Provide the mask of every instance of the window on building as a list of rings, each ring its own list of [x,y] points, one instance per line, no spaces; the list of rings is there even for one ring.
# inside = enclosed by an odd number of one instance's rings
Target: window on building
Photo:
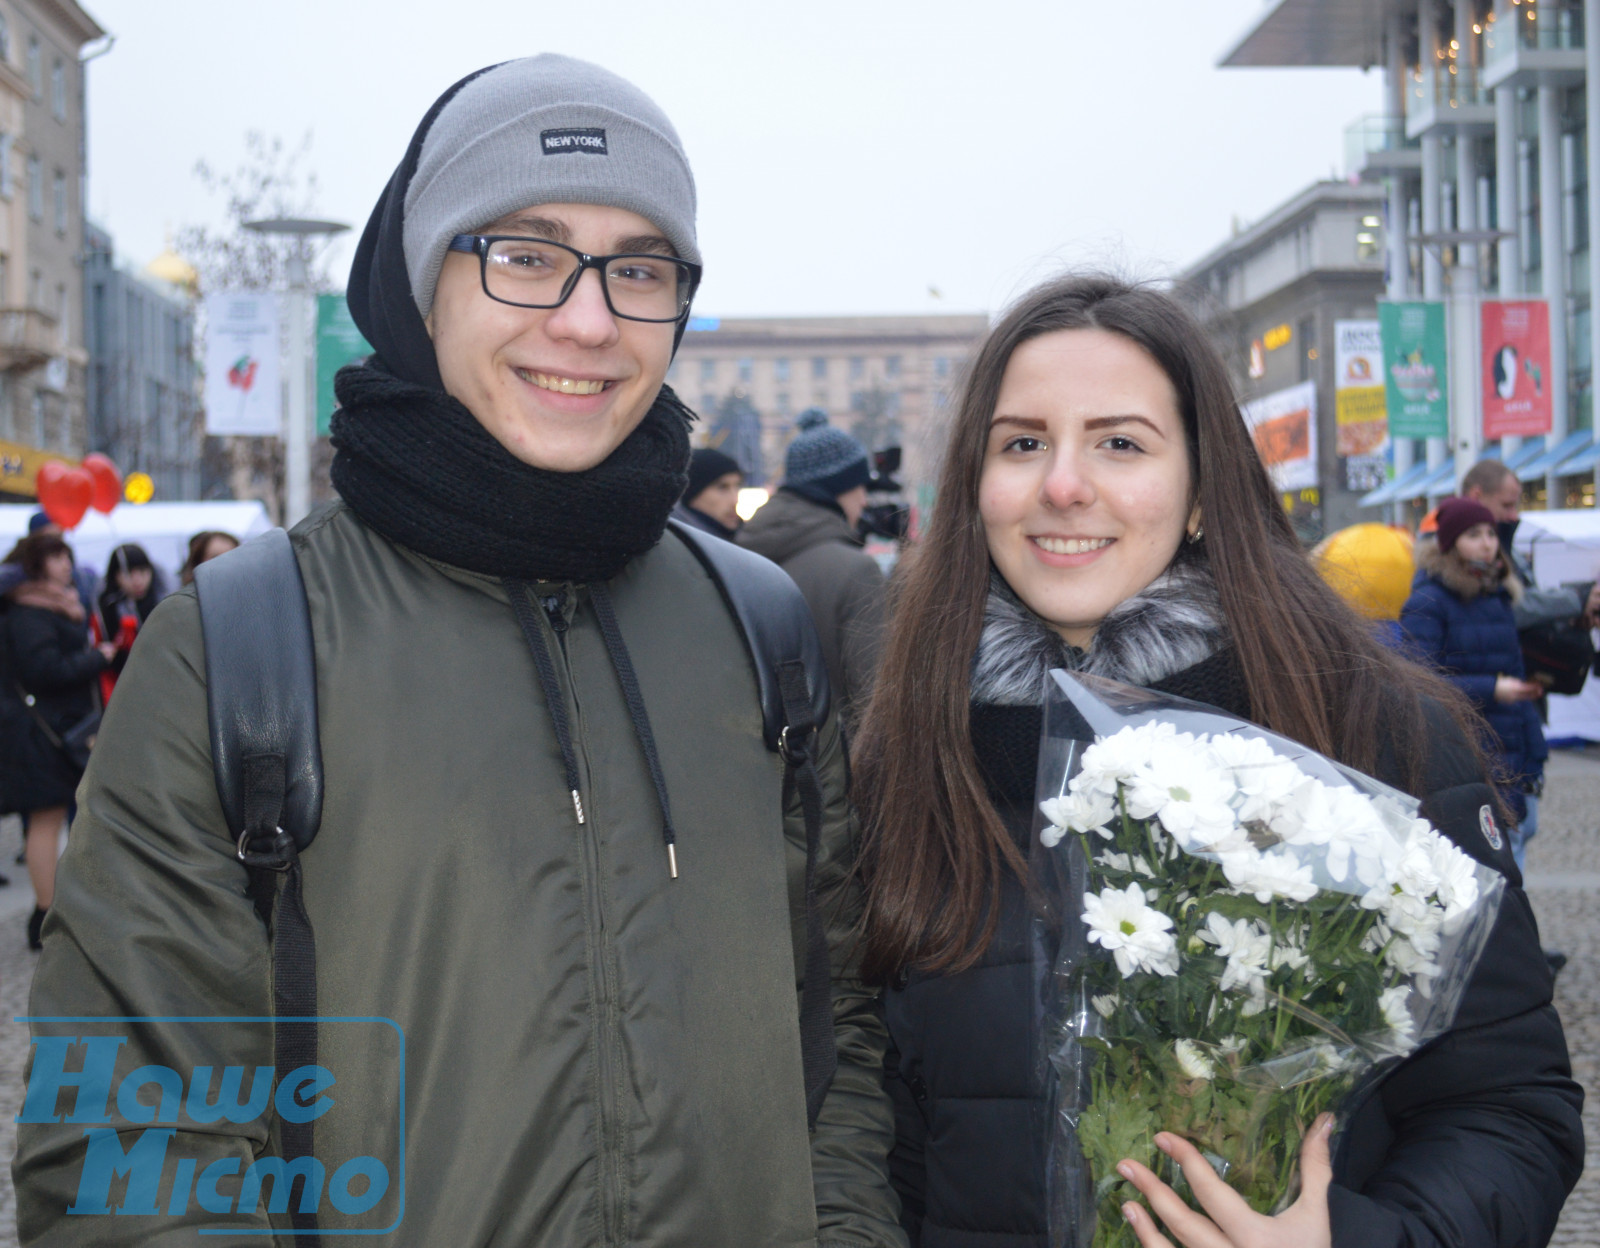
[[[14,191],[13,154],[14,146],[14,137],[8,133],[0,133],[0,196],[8,200],[12,198]]]
[[[58,57],[53,62],[51,72],[51,101],[52,113],[58,120],[65,121],[67,116],[67,98],[66,75],[64,62]]]
[[[859,380],[865,375],[865,360],[861,357],[852,357],[849,362],[849,375],[851,380]]]
[[[819,380],[825,380],[828,373],[828,362],[826,358],[822,357],[814,357],[812,361],[812,370],[813,378]]]
[[[739,360],[738,365],[738,376],[741,383],[747,384],[753,381],[753,360],[747,358]]]
[[[26,70],[28,82],[36,98],[42,94],[42,67],[40,43],[36,36],[30,36],[27,49]]]
[[[1368,214],[1361,217],[1355,238],[1357,259],[1361,261],[1372,261],[1381,258],[1383,246],[1381,217],[1375,214]]]
[[[68,342],[70,331],[69,317],[68,290],[67,286],[63,283],[56,286],[56,305],[59,338],[64,347]]]
[[[12,305],[9,286],[9,256],[0,252],[0,307],[8,307]]]
[[[35,446],[44,447],[48,445],[46,425],[46,408],[43,393],[36,390],[32,394],[30,407],[32,422],[32,439]]]
[[[28,211],[33,220],[42,220],[44,213],[44,191],[41,162],[37,156],[30,155],[27,162],[28,200]]]
[[[68,205],[66,176],[62,170],[55,170],[52,187],[54,224],[56,232],[60,235],[65,235],[68,227]]]
[[[782,384],[789,381],[791,376],[790,361],[785,358],[774,359],[774,379]]]
[[[42,270],[34,269],[30,272],[28,306],[35,309],[44,310],[44,288]]]
[[[9,63],[11,59],[11,41],[9,20],[4,13],[0,13],[0,60]]]
[[[901,357],[893,355],[885,358],[885,375],[890,378],[895,378],[899,377],[901,369]]]

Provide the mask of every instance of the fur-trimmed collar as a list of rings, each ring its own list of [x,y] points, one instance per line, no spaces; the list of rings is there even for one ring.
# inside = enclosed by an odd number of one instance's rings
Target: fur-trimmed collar
[[[1450,552],[1440,552],[1437,540],[1417,542],[1416,557],[1418,569],[1423,575],[1437,580],[1449,591],[1464,601],[1471,602],[1481,595],[1495,593],[1505,589],[1513,602],[1519,601],[1523,593],[1523,585],[1503,554],[1497,555],[1495,561],[1497,575],[1487,578],[1478,575],[1455,547]]]
[[[1071,645],[1021,602],[997,571],[992,571],[983,631],[973,663],[971,701],[992,705],[1039,705],[1047,671],[1060,667],[1147,687],[1212,656],[1227,643],[1227,632],[1209,565],[1200,560],[1175,564],[1140,593],[1120,604],[1102,621],[1087,652]]]

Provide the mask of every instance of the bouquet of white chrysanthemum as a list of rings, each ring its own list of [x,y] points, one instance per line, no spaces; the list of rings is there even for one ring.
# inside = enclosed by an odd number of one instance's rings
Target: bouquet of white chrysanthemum
[[[1058,1107],[1049,1168],[1051,1244],[1075,1248],[1137,1246],[1119,1205],[1138,1194],[1114,1170],[1125,1156],[1147,1161],[1182,1191],[1182,1179],[1152,1144],[1158,1130],[1190,1138],[1255,1209],[1273,1213],[1294,1198],[1300,1138],[1321,1111],[1334,1109],[1359,1082],[1448,1028],[1498,909],[1503,880],[1419,818],[1417,801],[1284,738],[1205,706],[1057,671],[1048,691],[1039,785],[1042,820],[1034,872],[1046,894],[1045,1056],[1055,1071]]]

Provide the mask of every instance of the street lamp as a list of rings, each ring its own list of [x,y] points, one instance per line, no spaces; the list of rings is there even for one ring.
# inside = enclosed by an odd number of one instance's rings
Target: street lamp
[[[263,234],[291,237],[295,243],[288,259],[288,331],[290,343],[285,438],[285,467],[286,487],[284,522],[286,527],[298,522],[310,509],[309,325],[307,316],[308,264],[312,238],[327,237],[349,230],[348,224],[334,221],[283,217],[244,222],[244,228]]]

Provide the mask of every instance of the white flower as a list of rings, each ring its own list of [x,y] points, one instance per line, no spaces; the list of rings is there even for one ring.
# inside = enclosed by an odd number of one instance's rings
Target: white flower
[[[1171,918],[1147,905],[1144,893],[1136,883],[1130,883],[1124,891],[1108,888],[1099,893],[1085,893],[1083,920],[1089,928],[1089,939],[1111,951],[1121,974],[1126,978],[1143,969],[1161,975],[1175,975],[1179,965]]]
[[[1042,802],[1040,808],[1049,825],[1041,835],[1041,842],[1047,847],[1053,847],[1067,830],[1082,833],[1098,830],[1103,836],[1111,836],[1104,826],[1115,818],[1117,811],[1114,793],[1108,794],[1085,788],[1070,791],[1065,795]]]
[[[1360,872],[1365,861],[1369,874],[1375,871],[1376,854],[1386,832],[1381,817],[1367,798],[1353,789],[1308,778],[1272,816],[1270,826],[1288,845],[1326,845],[1325,860],[1329,876],[1340,883],[1348,877],[1353,856]]]
[[[1379,999],[1379,1005],[1385,1021],[1400,1042],[1409,1043],[1414,1036],[1415,1024],[1409,1009],[1410,988],[1403,984],[1381,991]]]
[[[1425,997],[1431,997],[1431,986],[1429,981],[1440,973],[1440,968],[1420,950],[1405,936],[1395,934],[1385,948],[1384,959],[1392,969],[1404,976],[1414,977],[1417,989]]]
[[[1244,1037],[1237,1034],[1231,1034],[1220,1041],[1216,1046],[1218,1052],[1225,1057],[1232,1057],[1242,1053],[1248,1048],[1248,1042]]]
[[[1395,887],[1411,898],[1424,900],[1433,896],[1439,887],[1441,882],[1435,866],[1435,856],[1428,844],[1420,838],[1405,846],[1397,861],[1391,864],[1390,879]]]
[[[1310,962],[1310,957],[1303,947],[1303,931],[1297,928],[1286,935],[1282,943],[1274,945],[1271,962],[1272,968],[1285,967],[1292,971],[1300,970]]]
[[[1219,913],[1213,911],[1207,915],[1206,924],[1198,933],[1201,939],[1216,946],[1218,955],[1227,960],[1227,965],[1219,985],[1221,991],[1249,990],[1254,996],[1264,985],[1267,974],[1267,960],[1272,950],[1272,938],[1249,920],[1242,919],[1231,922]]]
[[[1267,904],[1275,897],[1283,897],[1298,902],[1308,901],[1318,893],[1310,864],[1301,864],[1290,850],[1257,852],[1249,851],[1222,854],[1221,860],[1225,876],[1237,893],[1253,895],[1261,904]]]
[[[1155,874],[1147,860],[1141,855],[1131,855],[1109,851],[1096,855],[1095,862],[1100,866],[1123,872],[1131,872],[1147,878],[1154,878]]]
[[[1242,822],[1263,821],[1273,808],[1288,799],[1289,794],[1307,778],[1292,761],[1276,753],[1266,741],[1258,737],[1227,733],[1212,737],[1209,744],[1214,757],[1231,771],[1240,796],[1238,816]]]
[[[1189,734],[1178,735],[1172,723],[1153,722],[1143,725],[1126,727],[1108,737],[1099,738],[1083,752],[1081,769],[1070,787],[1077,791],[1095,791],[1115,799],[1118,785],[1126,782],[1146,765],[1153,751],[1165,743],[1178,740],[1193,742]]]
[[[1145,764],[1127,780],[1125,798],[1129,815],[1141,819],[1156,818],[1181,846],[1192,852],[1214,850],[1225,843],[1237,840],[1238,822],[1231,803],[1236,791],[1228,770],[1222,767],[1200,743],[1184,735],[1159,744]]]
[[[1187,1039],[1178,1039],[1175,1043],[1175,1055],[1180,1070],[1188,1079],[1211,1080],[1215,1073],[1214,1064],[1194,1041]]]
[[[1439,881],[1436,896],[1445,908],[1444,922],[1451,924],[1476,905],[1480,894],[1475,862],[1445,837],[1430,827],[1424,839],[1432,855],[1434,869]]]
[[[1109,1018],[1115,1011],[1119,1004],[1119,997],[1113,994],[1091,995],[1091,1003],[1094,1009],[1104,1018]]]

